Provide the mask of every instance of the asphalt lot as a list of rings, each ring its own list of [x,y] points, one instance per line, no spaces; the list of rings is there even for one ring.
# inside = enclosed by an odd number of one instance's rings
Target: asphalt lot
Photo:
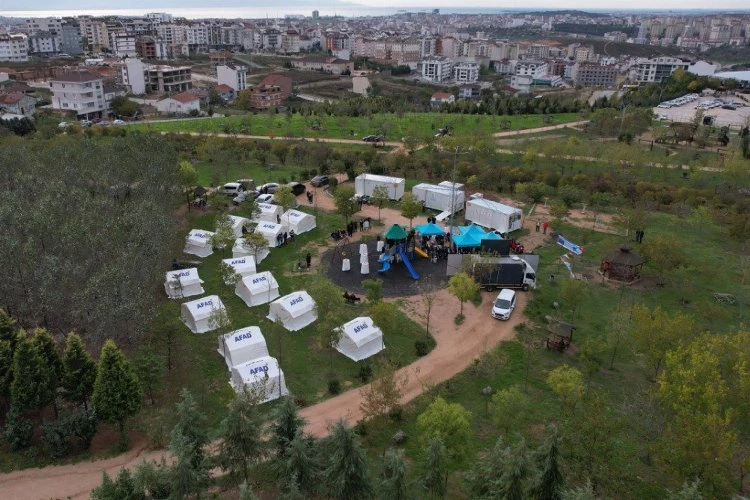
[[[714,116],[714,125],[722,126],[727,125],[737,128],[750,123],[750,106],[747,105],[742,107],[738,106],[736,110],[729,110],[718,107],[711,109],[704,110],[704,116]],[[675,106],[668,109],[654,107],[653,112],[658,116],[666,116],[666,121],[687,122],[692,122],[694,119],[697,105],[715,100],[713,96],[707,96],[679,106]],[[732,97],[728,96],[719,98],[726,102],[744,102],[738,97]]]

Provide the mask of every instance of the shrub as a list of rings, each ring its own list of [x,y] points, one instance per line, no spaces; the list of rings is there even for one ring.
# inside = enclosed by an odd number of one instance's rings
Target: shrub
[[[33,426],[31,422],[23,417],[18,409],[12,407],[6,416],[6,426],[4,432],[4,437],[12,450],[17,451],[27,447],[31,444],[33,433]]]
[[[76,413],[68,417],[68,430],[69,434],[78,440],[82,449],[86,450],[90,448],[93,439],[97,431],[98,425],[98,421],[93,410],[89,410]]]
[[[335,188],[339,183],[337,178],[333,177],[330,177],[329,180],[329,184],[331,188]]]
[[[427,342],[423,340],[419,340],[415,341],[415,348],[417,356],[421,357],[427,355],[429,351],[429,348]]]
[[[373,375],[373,371],[372,366],[368,363],[366,363],[361,365],[358,373],[357,378],[361,380],[363,383],[367,383],[371,379]]]
[[[54,458],[59,458],[64,456],[69,452],[68,434],[70,429],[65,419],[59,419],[59,420],[42,425],[42,442],[45,449],[50,456]]]
[[[340,381],[336,378],[331,378],[328,382],[328,391],[331,395],[335,395],[339,394],[341,390],[341,386]]]

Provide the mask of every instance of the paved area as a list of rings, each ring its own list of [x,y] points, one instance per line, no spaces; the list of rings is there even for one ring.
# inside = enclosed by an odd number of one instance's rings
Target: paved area
[[[705,116],[714,116],[714,125],[723,126],[729,126],[736,128],[743,126],[750,123],[750,105],[738,106],[736,110],[723,109],[719,107],[702,111]],[[697,105],[717,99],[709,96],[710,97],[702,97],[692,102],[666,109],[662,108],[654,107],[653,112],[658,116],[666,117],[666,121],[670,121],[686,123],[692,122],[695,117]],[[718,99],[728,102],[733,102],[740,103],[744,102],[741,98],[732,96],[718,97]]]

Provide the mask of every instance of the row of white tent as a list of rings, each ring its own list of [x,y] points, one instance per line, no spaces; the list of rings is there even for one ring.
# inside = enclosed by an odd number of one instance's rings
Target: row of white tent
[[[243,231],[254,222],[258,225],[254,229],[266,238],[270,249],[278,246],[278,236],[292,231],[297,235],[310,231],[316,227],[316,218],[312,215],[296,210],[290,209],[282,213],[283,209],[279,205],[259,204],[262,210],[260,215],[255,220],[229,215],[235,236],[238,240],[242,239]],[[192,229],[186,238],[184,253],[204,257],[210,256],[213,252],[213,246],[212,239],[215,232],[196,229]],[[237,256],[234,251],[237,246],[237,241],[233,250],[233,256]],[[263,213],[264,207],[267,211]]]

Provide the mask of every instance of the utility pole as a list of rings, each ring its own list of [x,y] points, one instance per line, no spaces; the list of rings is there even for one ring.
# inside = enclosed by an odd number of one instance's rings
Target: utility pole
[[[456,175],[457,159],[459,150],[459,146],[456,146],[454,154],[454,159],[451,178],[451,204],[450,208],[451,212],[450,219],[450,227],[449,232],[451,239],[451,245],[453,240],[454,217],[455,211],[455,191]]]

